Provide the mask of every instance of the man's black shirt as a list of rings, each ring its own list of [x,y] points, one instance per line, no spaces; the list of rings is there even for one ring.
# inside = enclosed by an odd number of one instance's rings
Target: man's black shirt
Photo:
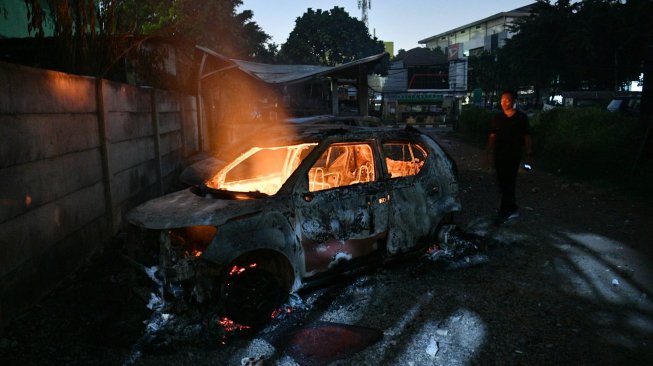
[[[502,113],[496,115],[490,126],[490,133],[495,133],[495,157],[515,158],[519,159],[523,151],[524,143],[524,137],[530,135],[530,128],[527,117],[523,112],[516,110],[513,116],[509,117]]]

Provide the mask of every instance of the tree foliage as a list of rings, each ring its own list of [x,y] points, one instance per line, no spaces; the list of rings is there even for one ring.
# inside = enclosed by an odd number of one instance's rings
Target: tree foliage
[[[617,88],[629,80],[636,80],[643,71],[643,62],[645,58],[645,51],[653,38],[653,29],[651,23],[643,21],[642,14],[650,14],[653,10],[653,3],[649,0],[588,0],[580,2],[573,2],[569,0],[550,1],[538,0],[530,17],[519,20],[513,30],[516,34],[498,52],[497,66],[503,85],[499,87],[517,87],[521,85],[533,85],[537,88],[548,87],[553,89],[570,90],[590,89],[595,90],[608,90]]]
[[[483,90],[486,98],[491,98],[497,90],[501,90],[502,78],[502,73],[498,71],[497,52],[487,51],[483,51],[482,53],[475,55],[469,57],[468,63],[468,86],[470,90],[477,89]],[[487,104],[488,100],[485,101]]]
[[[110,38],[115,34],[113,8],[100,12],[96,2],[89,1],[46,0],[50,11],[46,13],[43,8],[40,0],[25,0],[28,18],[28,33],[34,33],[37,38],[42,40],[45,36],[46,21],[50,23],[53,35],[53,41],[47,44],[43,43],[33,45],[42,53],[40,61],[54,68],[66,71],[73,71],[84,74],[96,74],[100,72],[103,63],[96,60],[110,59],[113,55],[115,50]],[[47,57],[51,62],[42,61]]]
[[[43,40],[47,29],[52,29],[53,37],[47,48],[39,47],[34,51],[43,53],[41,59],[48,59],[40,63],[67,72],[111,77],[111,71],[124,66],[123,58],[131,53],[132,58],[149,64],[144,66],[156,70],[161,68],[164,55],[146,47],[140,47],[144,42],[153,39],[182,40],[187,44],[204,46],[231,57],[252,60],[270,60],[277,47],[266,43],[270,37],[252,20],[253,14],[249,9],[237,13],[237,7],[242,4],[242,0],[218,0],[206,1],[184,0],[25,0],[28,13],[28,32]]]
[[[351,16],[342,8],[337,6],[328,11],[308,9],[306,13],[296,19],[295,26],[286,43],[282,44],[279,54],[279,61],[295,64],[336,65],[384,52],[384,43],[370,35],[368,30],[363,22]]]
[[[194,43],[214,50],[230,57],[246,59],[257,59],[265,56],[269,50],[266,44],[270,37],[252,19],[254,14],[250,9],[237,12],[237,8],[242,4],[242,0],[219,0],[207,1],[185,0],[119,0],[119,28],[133,34],[184,38]]]

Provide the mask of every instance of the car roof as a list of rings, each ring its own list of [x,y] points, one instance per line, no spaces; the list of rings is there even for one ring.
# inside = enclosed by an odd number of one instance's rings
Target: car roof
[[[277,126],[272,126],[262,129],[255,133],[253,137],[262,141],[269,141],[266,145],[286,141],[318,142],[328,138],[341,139],[372,138],[406,138],[412,134],[422,134],[419,130],[413,128],[399,129],[395,127],[385,126],[379,126],[369,127],[365,126],[345,125],[334,123],[303,123],[299,124],[284,124]]]
[[[379,127],[384,125],[380,118],[372,116],[346,116],[324,115],[314,115],[316,116],[298,117],[288,118],[287,121],[292,124],[332,124],[352,126],[356,126]]]
[[[312,142],[318,143],[330,138],[336,141],[342,141],[359,139],[366,140],[373,138],[384,140],[403,140],[423,133],[411,126],[401,129],[389,126],[381,127],[368,127],[332,124],[323,124],[303,123],[296,125],[290,125],[286,123],[281,123],[276,125],[268,124],[241,138],[237,142],[226,145],[222,145],[220,150],[204,156],[183,171],[180,178],[185,184],[194,185],[203,182],[211,176],[205,172],[214,172],[224,165],[226,161],[230,161],[237,156],[254,147],[274,147]]]

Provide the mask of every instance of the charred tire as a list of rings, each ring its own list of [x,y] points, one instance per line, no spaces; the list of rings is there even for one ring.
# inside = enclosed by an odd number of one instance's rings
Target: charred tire
[[[273,274],[265,270],[257,268],[250,268],[238,274],[228,275],[222,287],[222,298],[226,314],[232,320],[240,324],[255,327],[261,326],[268,322],[273,312],[281,306],[287,295]]]

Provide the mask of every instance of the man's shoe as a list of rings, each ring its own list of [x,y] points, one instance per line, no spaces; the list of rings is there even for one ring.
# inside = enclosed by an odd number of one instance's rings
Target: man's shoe
[[[518,219],[520,216],[519,212],[518,211],[514,211],[508,215],[506,219],[506,221],[510,221]]]
[[[519,212],[517,211],[513,211],[512,213],[505,215],[507,214],[499,214],[495,220],[494,221],[494,226],[500,226],[509,222],[511,222],[517,220],[520,216]]]

